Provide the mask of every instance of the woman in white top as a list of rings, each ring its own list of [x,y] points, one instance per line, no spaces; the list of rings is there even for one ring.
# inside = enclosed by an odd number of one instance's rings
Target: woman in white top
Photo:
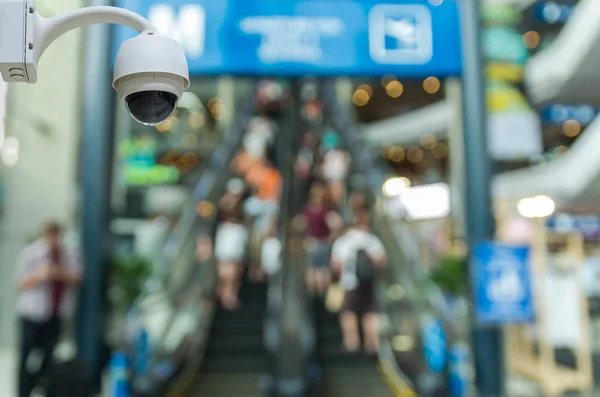
[[[247,131],[243,139],[243,148],[250,157],[254,159],[260,159],[265,157],[268,149],[274,139],[275,131],[275,127],[271,121],[265,118],[256,115],[249,123]]]
[[[331,192],[331,197],[334,203],[335,204],[339,204],[345,193],[345,183],[349,170],[350,162],[350,158],[347,152],[337,148],[327,151],[323,158],[322,170],[324,179],[327,181]]]
[[[230,196],[225,196],[220,203],[219,223],[217,227],[215,239],[215,250],[214,255],[217,262],[218,270],[218,277],[217,294],[224,308],[228,310],[235,310],[239,308],[239,300],[238,295],[244,264],[248,235],[247,231],[243,223],[243,218],[241,204]]]
[[[355,213],[355,225],[335,241],[332,248],[331,261],[333,272],[340,275],[340,284],[345,291],[344,303],[340,315],[340,324],[342,329],[344,346],[347,351],[354,352],[360,348],[360,342],[359,324],[362,324],[364,339],[364,348],[367,353],[373,354],[377,352],[379,347],[379,324],[377,304],[373,282],[366,284],[361,283],[357,275],[357,259],[359,251],[367,255],[372,265],[378,268],[382,268],[386,265],[387,257],[384,246],[380,239],[369,231],[369,215],[366,209],[358,209]]]

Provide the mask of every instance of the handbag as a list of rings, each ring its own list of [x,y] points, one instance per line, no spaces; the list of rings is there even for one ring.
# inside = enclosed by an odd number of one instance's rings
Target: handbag
[[[329,286],[326,296],[325,301],[325,307],[329,312],[336,313],[340,312],[343,306],[344,301],[345,297],[345,291],[343,287],[338,283],[334,283]]]

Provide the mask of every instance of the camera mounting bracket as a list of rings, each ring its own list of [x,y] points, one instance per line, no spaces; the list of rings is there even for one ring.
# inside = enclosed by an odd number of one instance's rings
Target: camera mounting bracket
[[[135,13],[118,7],[100,6],[82,8],[49,18],[43,18],[38,14],[34,0],[0,0],[0,74],[5,82],[20,82],[35,83],[37,79],[37,70],[38,62],[45,50],[58,38],[69,31],[82,27],[99,23],[119,24],[133,28],[139,33],[148,32],[156,32],[156,28],[150,21]]]

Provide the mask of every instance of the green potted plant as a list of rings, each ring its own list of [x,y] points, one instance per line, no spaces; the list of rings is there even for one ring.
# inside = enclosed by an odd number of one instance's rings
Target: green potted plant
[[[151,274],[151,264],[148,260],[134,255],[123,254],[113,255],[109,262],[108,275],[108,284],[107,297],[110,305],[109,318],[109,325],[106,336],[109,344],[115,348],[124,346],[126,339],[126,333],[127,315],[133,307],[143,291],[144,286]]]
[[[450,296],[460,296],[468,293],[468,277],[467,260],[465,256],[456,254],[446,254],[442,256],[438,265],[432,272],[432,279],[440,288],[444,293]]]
[[[149,261],[143,258],[133,255],[114,255],[110,262],[110,294],[113,305],[128,310],[142,293],[144,285],[148,279],[151,273],[151,265]]]

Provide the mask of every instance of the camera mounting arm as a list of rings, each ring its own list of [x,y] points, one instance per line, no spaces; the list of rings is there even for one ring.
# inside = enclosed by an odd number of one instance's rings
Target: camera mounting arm
[[[152,23],[138,14],[122,8],[106,6],[96,6],[78,9],[56,16],[49,18],[44,18],[35,13],[35,40],[36,48],[34,48],[38,59],[49,45],[59,37],[72,30],[97,23],[116,24],[127,26],[135,30],[139,33],[146,31],[150,31],[155,32],[156,30]]]
[[[33,0],[0,0],[0,25],[2,29],[0,36],[0,73],[6,82],[22,82],[35,83],[37,79],[37,64],[43,53],[54,41],[62,35],[72,30],[89,25],[100,23],[118,24],[130,27],[139,33],[146,32],[156,32],[156,28],[150,21],[135,13],[118,7],[100,6],[82,8],[49,18],[43,18],[38,14]]]

